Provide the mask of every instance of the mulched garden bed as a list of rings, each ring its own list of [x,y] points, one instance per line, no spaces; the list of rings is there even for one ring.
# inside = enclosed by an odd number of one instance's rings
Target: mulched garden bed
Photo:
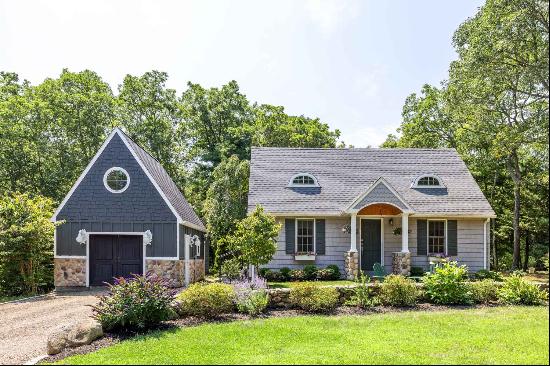
[[[253,317],[243,314],[236,313],[226,314],[217,318],[207,320],[194,317],[189,317],[167,321],[156,328],[141,332],[133,332],[129,331],[114,333],[107,333],[101,338],[88,345],[81,346],[76,348],[68,348],[56,355],[49,356],[41,360],[39,364],[55,362],[73,355],[85,354],[93,352],[103,348],[108,347],[125,340],[159,331],[175,330],[181,328],[197,326],[206,323],[227,323],[231,322],[279,317],[314,316],[317,314],[309,314],[299,310],[288,309],[286,310],[269,310],[265,313],[257,317]],[[418,311],[441,311],[453,309],[462,309],[467,310],[501,306],[497,304],[479,305],[437,305],[426,303],[421,303],[411,307],[399,307],[377,306],[365,309],[347,306],[341,306],[331,313],[321,315],[337,316],[360,315],[367,315],[388,313]]]

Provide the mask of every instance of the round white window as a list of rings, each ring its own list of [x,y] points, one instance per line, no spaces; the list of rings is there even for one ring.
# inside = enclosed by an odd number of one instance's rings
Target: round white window
[[[107,170],[104,175],[103,181],[105,186],[107,190],[113,193],[121,193],[125,191],[128,187],[130,183],[130,178],[127,171],[125,169],[118,167],[114,167]]]

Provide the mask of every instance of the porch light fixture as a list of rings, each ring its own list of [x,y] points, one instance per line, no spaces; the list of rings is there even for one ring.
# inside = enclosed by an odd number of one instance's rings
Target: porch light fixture
[[[392,226],[393,228],[394,223],[393,218],[390,218],[389,221],[390,226]]]
[[[149,230],[148,230],[144,232],[143,239],[143,243],[146,247],[146,245],[151,245],[153,237],[152,232]]]
[[[349,234],[351,233],[351,225],[349,224],[345,224],[342,228],[342,232]]]
[[[86,243],[88,240],[88,234],[85,229],[80,229],[76,238],[76,241],[82,245],[82,244],[86,244]]]

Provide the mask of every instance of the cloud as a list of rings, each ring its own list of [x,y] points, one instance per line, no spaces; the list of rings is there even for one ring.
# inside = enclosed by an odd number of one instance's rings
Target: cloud
[[[331,33],[344,23],[353,19],[357,16],[359,8],[359,3],[355,0],[344,1],[342,0],[306,0],[305,7],[306,11],[313,23],[317,25],[323,33]]]

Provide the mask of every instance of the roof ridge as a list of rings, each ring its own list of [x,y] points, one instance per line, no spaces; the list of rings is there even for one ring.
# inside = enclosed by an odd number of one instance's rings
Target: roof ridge
[[[297,147],[270,147],[256,146],[252,146],[251,149],[261,150],[313,150],[326,151],[355,150],[372,150],[395,151],[411,150],[416,151],[456,151],[456,148],[397,148],[375,147],[347,147],[325,148]]]

